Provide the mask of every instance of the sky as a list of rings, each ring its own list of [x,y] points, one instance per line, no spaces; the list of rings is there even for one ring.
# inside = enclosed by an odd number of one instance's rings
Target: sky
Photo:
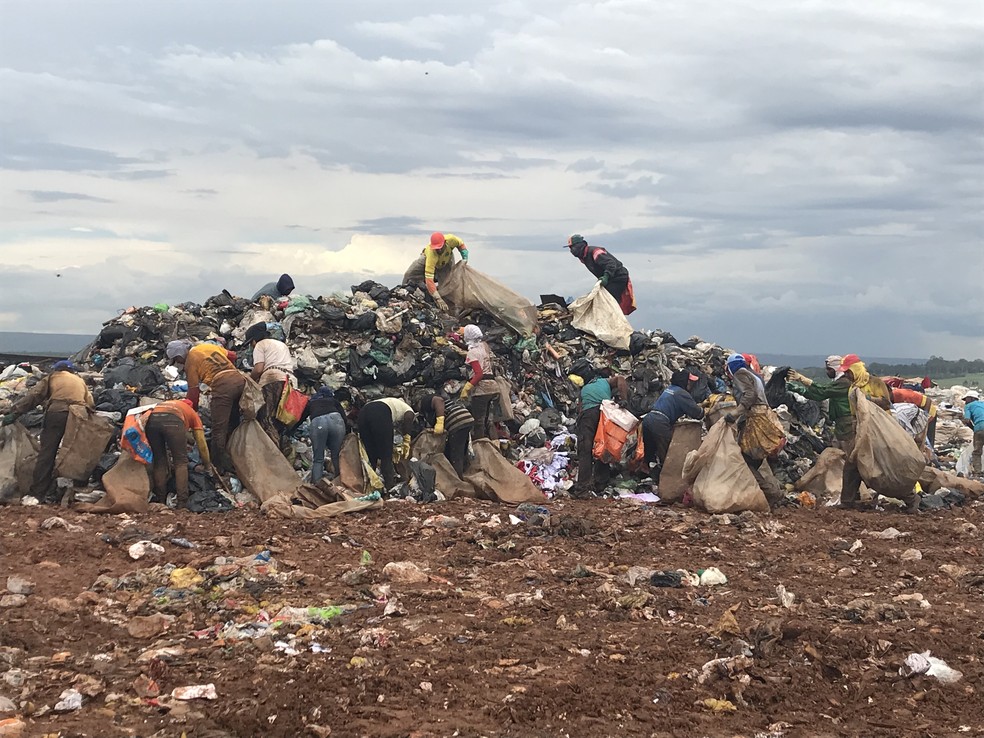
[[[984,5],[977,0],[777,3],[770,0],[616,0],[578,3],[553,0],[295,2],[291,0],[2,1],[0,15],[0,330],[94,334],[124,306],[204,300],[224,288],[244,296],[287,271],[304,294],[325,295],[371,278],[395,286],[434,230],[456,234],[468,244],[471,264],[537,302],[539,294],[583,295],[594,279],[563,247],[572,232],[610,250],[629,268],[640,308],[629,320],[636,329],[667,329],[681,341],[694,335],[746,352],[984,358]]]

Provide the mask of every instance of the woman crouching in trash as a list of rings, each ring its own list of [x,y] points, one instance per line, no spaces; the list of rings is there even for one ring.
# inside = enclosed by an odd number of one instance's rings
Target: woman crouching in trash
[[[494,441],[499,440],[492,419],[493,404],[500,398],[500,388],[495,378],[491,351],[480,328],[472,323],[463,328],[463,338],[467,347],[465,361],[473,373],[462,389],[459,396],[461,400],[468,403],[468,407],[475,420],[473,438],[489,438]]]

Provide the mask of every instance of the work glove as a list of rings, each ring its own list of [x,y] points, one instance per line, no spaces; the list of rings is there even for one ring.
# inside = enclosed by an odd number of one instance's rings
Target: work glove
[[[435,293],[433,297],[436,306],[443,312],[448,312],[449,308],[446,302],[439,294]]]
[[[401,458],[405,459],[409,459],[411,454],[411,435],[404,435],[400,448],[400,452]]]
[[[469,253],[467,249],[463,247],[460,251],[462,262],[467,263],[469,258]]]
[[[812,386],[813,380],[792,369],[787,374],[786,381],[795,381],[806,386]]]
[[[725,422],[729,425],[733,425],[736,423],[737,419],[735,416],[731,415],[725,415]]]
[[[599,280],[599,284],[600,284],[604,287],[606,287],[608,283],[609,279],[608,275],[604,274]]]
[[[462,400],[468,400],[470,393],[474,390],[474,385],[470,382],[466,382],[462,388],[459,397]]]
[[[7,426],[13,424],[17,419],[17,415],[13,413],[9,413],[2,417],[2,426]]]
[[[444,434],[445,416],[440,416],[442,417],[438,417],[434,427],[434,432],[439,435]]]

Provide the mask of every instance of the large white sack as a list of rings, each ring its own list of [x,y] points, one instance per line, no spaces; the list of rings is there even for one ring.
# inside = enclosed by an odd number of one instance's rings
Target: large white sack
[[[613,348],[628,349],[633,329],[613,296],[598,282],[589,294],[574,301],[569,307],[573,315],[572,323],[573,327],[596,337]]]

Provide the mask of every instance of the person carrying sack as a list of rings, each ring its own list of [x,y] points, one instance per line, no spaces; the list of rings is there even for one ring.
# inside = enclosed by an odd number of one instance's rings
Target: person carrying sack
[[[288,385],[292,388],[296,387],[296,380],[294,376],[295,362],[286,344],[270,337],[265,322],[253,324],[245,333],[245,342],[252,347],[252,363],[251,378],[259,384],[264,398],[264,405],[257,418],[267,434],[279,448],[283,448],[283,437],[287,427],[277,417],[284,393]]]
[[[775,506],[782,499],[782,491],[774,477],[767,479],[759,469],[764,460],[771,467],[770,460],[776,457],[786,443],[785,433],[774,412],[769,405],[762,379],[750,369],[744,356],[736,353],[729,356],[726,364],[728,373],[731,377],[739,413],[735,416],[727,415],[726,422],[738,424],[738,442],[745,461],[771,506]]]
[[[235,470],[227,449],[229,436],[239,426],[241,419],[239,405],[246,383],[246,378],[230,361],[224,348],[215,344],[203,343],[190,347],[186,341],[176,340],[167,345],[167,356],[178,366],[184,367],[188,383],[187,399],[192,403],[192,408],[197,411],[201,392],[200,384],[207,384],[211,390],[211,454],[216,467],[220,470],[231,473]]]
[[[892,395],[891,390],[881,378],[871,375],[867,370],[865,365],[856,354],[847,354],[843,359],[837,371],[836,378],[847,377],[851,380],[851,389],[860,391],[869,400],[886,412],[891,412]],[[842,448],[846,454],[843,476],[840,509],[857,509],[859,505],[860,486],[863,480],[854,452],[857,439],[857,430],[856,425],[848,438],[844,439]],[[919,498],[914,491],[910,490],[898,497],[905,505],[905,513],[912,514],[918,512]],[[856,416],[857,409],[852,393],[849,397],[852,416]]]
[[[193,409],[190,399],[162,401],[150,410],[144,426],[146,436],[152,452],[151,472],[153,499],[162,503],[166,502],[169,467],[173,468],[178,508],[187,508],[189,500],[189,483],[187,437],[189,433],[193,434],[202,462],[208,468],[212,465],[200,415]]]
[[[628,386],[625,377],[616,374],[610,377],[597,376],[593,368],[576,365],[580,374],[573,374],[569,377],[575,385],[580,387],[576,428],[578,465],[576,482],[570,493],[572,498],[585,498],[602,492],[610,479],[610,465],[594,458],[593,450],[595,438],[601,418],[601,406],[603,401],[617,398],[625,402],[628,397]]]
[[[450,276],[454,261],[454,251],[458,250],[464,263],[468,263],[469,253],[463,241],[455,235],[433,232],[428,245],[406,271],[402,284],[424,286],[440,310],[447,312],[449,307],[438,291],[438,285],[442,283]]]
[[[93,398],[85,382],[77,373],[75,365],[69,360],[60,360],[53,365],[50,374],[35,385],[27,395],[15,404],[12,412],[3,418],[3,425],[8,425],[16,421],[18,417],[32,410],[39,404],[44,406],[44,423],[40,438],[40,445],[29,494],[43,503],[57,503],[56,471],[55,466],[60,443],[65,434],[70,414],[69,408],[74,405],[83,405],[91,410],[94,406]]]

